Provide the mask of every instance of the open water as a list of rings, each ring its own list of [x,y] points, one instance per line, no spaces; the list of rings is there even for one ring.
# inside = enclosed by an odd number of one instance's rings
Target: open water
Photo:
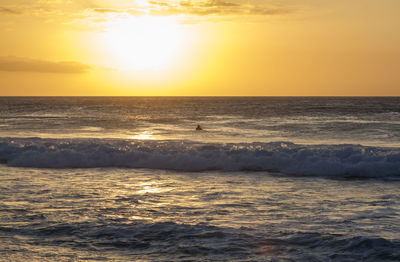
[[[0,104],[0,261],[400,261],[400,98],[392,97],[166,97],[109,97],[87,98],[82,97],[30,98],[2,97]],[[203,131],[194,131],[199,123]]]

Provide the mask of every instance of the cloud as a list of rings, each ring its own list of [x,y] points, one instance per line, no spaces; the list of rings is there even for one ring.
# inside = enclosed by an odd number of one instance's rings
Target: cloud
[[[0,5],[0,14],[18,15],[22,14],[22,12],[18,10],[12,8],[2,7]]]
[[[97,13],[116,13],[137,14],[166,15],[182,15],[205,16],[216,15],[220,16],[233,15],[252,15],[267,16],[287,14],[291,12],[291,10],[285,6],[265,5],[256,5],[242,4],[220,0],[195,1],[187,0],[176,1],[166,0],[152,0],[147,1],[147,5],[143,7],[129,8],[122,8],[118,9],[114,8],[93,8],[91,10]]]
[[[119,13],[124,12],[124,10],[109,8],[93,8],[92,11],[99,13]]]
[[[56,62],[41,60],[27,58],[13,57],[0,57],[0,71],[13,72],[27,72],[50,73],[73,74],[85,73],[89,71],[90,67],[89,65],[84,64],[77,62]]]
[[[25,4],[13,2],[13,5],[8,5],[2,4],[0,7],[0,15],[18,15],[39,17],[44,21],[59,22],[65,25],[74,26],[77,30],[91,28],[101,29],[103,24],[114,19],[123,18],[130,16],[141,16],[145,15],[158,16],[178,16],[183,23],[196,23],[200,21],[205,21],[209,18],[214,21],[221,20],[229,20],[235,17],[267,17],[285,15],[292,13],[292,4],[288,5],[284,4],[279,0],[261,1],[235,0],[128,0],[31,0]],[[16,0],[5,0],[10,2]]]
[[[279,7],[276,6],[258,5],[241,4],[220,0],[196,1],[189,1],[185,0],[180,2],[176,5],[170,7],[169,10],[162,10],[168,13],[187,14],[200,16],[213,15],[221,15],[219,16],[228,15],[273,15],[284,14],[289,13],[289,9],[281,6]],[[150,3],[154,6],[160,6],[160,1],[153,1],[148,3]],[[161,4],[162,7],[166,4]]]
[[[288,8],[278,7],[274,7],[276,8],[254,8],[249,10],[249,13],[255,15],[281,15],[288,14],[292,12],[292,10]]]

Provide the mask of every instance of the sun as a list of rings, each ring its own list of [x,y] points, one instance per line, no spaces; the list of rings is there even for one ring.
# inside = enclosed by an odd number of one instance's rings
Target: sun
[[[102,37],[102,42],[113,67],[124,70],[162,70],[174,65],[178,61],[186,42],[185,31],[182,25],[177,22],[174,18],[168,17],[161,17],[144,16],[140,17],[136,17],[119,19],[109,24]]]

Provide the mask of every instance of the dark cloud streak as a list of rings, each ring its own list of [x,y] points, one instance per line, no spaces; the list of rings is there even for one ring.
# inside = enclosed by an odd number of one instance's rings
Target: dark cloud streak
[[[241,5],[234,3],[226,2],[219,0],[212,0],[207,2],[206,2],[201,5],[201,6],[208,7],[236,7]]]
[[[22,14],[22,12],[18,10],[9,8],[3,7],[0,6],[0,14],[18,15]]]
[[[25,58],[13,57],[0,57],[0,71],[11,72],[27,72],[48,73],[71,74],[77,74],[89,72],[90,66],[77,62],[56,62],[41,60]]]
[[[93,8],[92,11],[99,13],[118,13],[125,12],[124,10],[109,8]]]

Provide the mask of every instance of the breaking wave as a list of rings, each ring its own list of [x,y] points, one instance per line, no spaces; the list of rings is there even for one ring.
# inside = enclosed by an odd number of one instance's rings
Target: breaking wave
[[[109,167],[162,169],[189,171],[219,170],[224,171],[261,171],[278,172],[287,174],[350,177],[372,177],[376,178],[391,177],[400,177],[400,148],[370,147],[358,145],[301,145],[288,142],[256,143],[204,143],[188,141],[166,140],[153,141],[149,140],[95,139],[52,139],[30,138],[0,138],[0,159],[1,163],[16,167],[55,168],[86,168]]]

